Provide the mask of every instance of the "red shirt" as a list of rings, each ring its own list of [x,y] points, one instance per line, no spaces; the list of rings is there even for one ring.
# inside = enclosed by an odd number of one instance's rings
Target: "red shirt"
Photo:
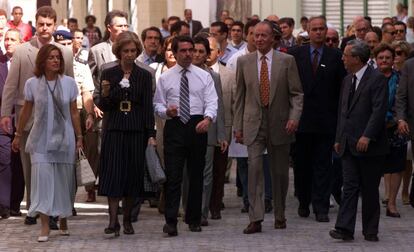
[[[29,41],[31,39],[32,35],[32,27],[28,24],[24,24],[26,23],[20,22],[16,27],[14,24],[12,20],[11,20],[7,22],[7,26],[11,29],[16,29],[20,30],[22,36],[23,42]]]

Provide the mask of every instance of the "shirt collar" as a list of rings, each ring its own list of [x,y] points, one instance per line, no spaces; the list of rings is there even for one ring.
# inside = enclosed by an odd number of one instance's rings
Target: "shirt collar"
[[[358,81],[362,81],[361,80],[368,66],[366,63],[360,70],[355,73],[355,77],[356,76]]]
[[[320,56],[321,54],[322,56],[323,50],[323,46],[322,46],[318,48],[316,48],[311,45],[310,46],[310,53],[313,54],[314,50],[317,50]]]
[[[54,41],[53,35],[50,40],[45,44],[41,43],[39,39],[38,38],[37,36],[36,38],[38,46],[39,49],[43,47],[44,45],[53,43]]]
[[[273,50],[272,48],[268,53],[265,54],[266,58],[271,61],[272,60]],[[258,59],[261,60],[261,59],[263,55],[264,54],[260,53],[257,49],[258,57]]]
[[[184,68],[180,65],[178,63],[173,67],[176,67],[177,71],[181,73],[181,72]],[[186,68],[187,72],[191,72],[191,71],[193,67],[193,66],[191,63],[190,66]]]
[[[217,60],[215,64],[214,64],[210,67],[214,72],[219,73],[219,64]]]

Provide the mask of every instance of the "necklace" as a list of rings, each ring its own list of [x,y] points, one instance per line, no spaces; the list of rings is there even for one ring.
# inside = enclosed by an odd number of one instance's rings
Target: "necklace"
[[[48,81],[46,79],[46,83],[49,90],[53,97],[57,84],[56,86],[57,82],[57,80],[56,78],[53,89],[51,88]]]

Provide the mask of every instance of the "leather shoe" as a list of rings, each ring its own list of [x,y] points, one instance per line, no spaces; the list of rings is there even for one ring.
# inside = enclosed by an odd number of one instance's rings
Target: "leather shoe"
[[[189,230],[192,232],[201,232],[202,230],[200,225],[196,224],[189,224]]]
[[[399,213],[397,212],[391,212],[387,207],[386,212],[386,216],[395,218],[399,218],[401,217]]]
[[[275,220],[274,227],[276,229],[286,229],[286,219],[282,220]]]
[[[298,215],[301,217],[308,217],[310,215],[310,211],[308,207],[303,207],[299,206],[298,211]]]
[[[354,239],[353,235],[344,231],[338,229],[334,229],[330,231],[329,234],[332,238],[347,241],[354,240]]]
[[[216,220],[221,219],[222,218],[220,212],[211,212],[211,219]]]
[[[24,223],[26,225],[33,225],[37,224],[36,218],[34,217],[26,216]]]
[[[378,242],[379,240],[378,236],[375,234],[368,234],[364,236],[364,239],[367,241]]]
[[[245,206],[241,209],[241,213],[248,213],[249,211],[249,206]]]
[[[54,217],[50,216],[49,219],[49,226],[50,230],[59,230],[59,228],[57,224],[58,218],[59,217]]]
[[[255,222],[251,222],[243,231],[244,234],[250,234],[257,233],[262,231],[261,221],[257,221]]]
[[[203,226],[208,226],[208,220],[206,218],[202,217],[201,220],[200,225]]]
[[[315,214],[315,218],[317,222],[328,222],[330,221],[328,215],[326,214]]]
[[[178,234],[177,227],[171,224],[165,224],[163,227],[163,232],[168,234],[170,236],[177,236]]]

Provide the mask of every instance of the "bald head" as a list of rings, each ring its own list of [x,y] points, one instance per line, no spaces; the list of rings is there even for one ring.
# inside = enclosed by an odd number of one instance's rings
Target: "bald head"
[[[328,28],[327,30],[326,37],[325,45],[328,47],[334,48],[338,48],[339,44],[339,36],[338,31],[332,28]]]
[[[378,35],[374,32],[368,32],[365,37],[365,41],[368,45],[370,48],[371,52],[372,52],[374,48],[378,45],[380,41]]]

